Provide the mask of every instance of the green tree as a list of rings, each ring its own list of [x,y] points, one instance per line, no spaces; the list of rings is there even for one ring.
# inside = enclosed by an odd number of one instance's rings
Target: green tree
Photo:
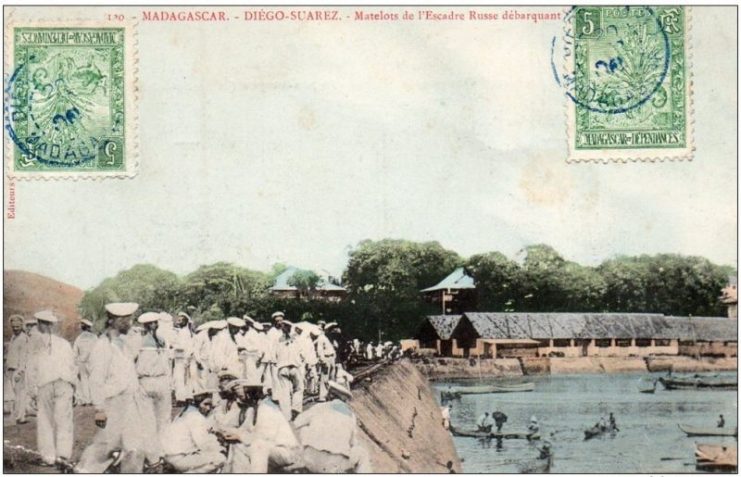
[[[242,314],[252,301],[265,297],[268,289],[271,284],[268,274],[254,271],[223,262],[219,262],[214,264],[202,266],[185,277],[179,295],[182,301],[181,306],[194,305],[200,312],[210,309],[214,304],[227,316]],[[201,322],[206,320],[199,319],[195,321]]]
[[[320,281],[319,275],[312,271],[308,270],[298,270],[287,279],[287,284],[298,289],[300,297],[308,298],[312,298]]]
[[[471,256],[466,262],[466,268],[475,279],[478,296],[478,309],[495,312],[508,311],[516,311],[521,305],[523,294],[523,285],[524,277],[522,268],[514,261],[508,258],[499,252],[490,252]]]
[[[425,315],[435,310],[423,300],[420,290],[438,282],[464,262],[457,253],[445,249],[437,242],[420,243],[402,240],[385,239],[378,241],[363,240],[350,254],[348,264],[343,276],[343,282],[350,292],[350,298],[357,311],[359,320],[364,320],[366,325],[363,330],[364,339],[376,339],[380,336],[384,339],[395,339],[411,336]]]
[[[81,316],[94,321],[98,330],[102,327],[105,320],[104,304],[115,302],[138,302],[142,311],[157,310],[171,310],[176,306],[181,282],[177,275],[148,264],[140,264],[119,273],[114,277],[103,280],[100,285],[90,290],[86,291],[79,306]]]

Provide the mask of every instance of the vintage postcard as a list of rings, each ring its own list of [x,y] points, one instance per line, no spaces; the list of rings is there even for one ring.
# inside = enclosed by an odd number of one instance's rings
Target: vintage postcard
[[[636,474],[737,473],[738,65],[737,6],[313,5],[3,6],[4,269],[3,276],[3,471],[7,473],[485,473]]]

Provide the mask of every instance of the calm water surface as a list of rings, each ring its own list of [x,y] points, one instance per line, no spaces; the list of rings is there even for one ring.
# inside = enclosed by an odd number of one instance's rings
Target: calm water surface
[[[451,401],[451,423],[461,429],[473,429],[479,415],[499,409],[509,416],[504,430],[524,430],[533,414],[538,417],[543,437],[551,442],[554,455],[554,463],[551,471],[555,473],[663,473],[694,472],[694,442],[736,444],[735,438],[701,437],[688,437],[676,427],[678,423],[714,428],[719,414],[724,414],[727,428],[737,426],[737,391],[665,391],[659,383],[655,394],[638,393],[639,378],[654,379],[663,374],[614,374],[608,375],[535,376],[523,378],[435,382],[434,387],[438,393],[448,385],[535,382],[534,392],[461,396],[460,400]],[[495,441],[487,442],[473,438],[453,437],[465,472],[513,473],[519,471],[519,464],[537,457],[537,444],[521,440],[503,440],[500,449]],[[604,436],[584,441],[584,430],[596,423],[601,415],[607,417],[609,411],[614,413],[620,430],[615,437]],[[722,376],[735,377],[737,373],[721,373]]]

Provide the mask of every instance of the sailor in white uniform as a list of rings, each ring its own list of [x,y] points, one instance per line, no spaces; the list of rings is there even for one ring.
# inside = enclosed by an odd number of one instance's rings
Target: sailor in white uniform
[[[31,359],[32,380],[38,388],[37,403],[38,408],[37,421],[37,437],[38,449],[44,463],[50,465],[60,462],[68,464],[72,454],[73,438],[73,398],[77,372],[73,351],[68,341],[54,334],[53,329],[58,321],[57,317],[52,311],[46,310],[34,314],[37,320],[40,334],[39,347],[36,353]]]

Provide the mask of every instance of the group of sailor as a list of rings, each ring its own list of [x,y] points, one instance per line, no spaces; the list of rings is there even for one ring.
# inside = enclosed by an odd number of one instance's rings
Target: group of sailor
[[[36,405],[38,450],[44,463],[83,472],[102,473],[114,464],[124,473],[138,473],[166,465],[180,472],[265,472],[269,469],[307,469],[313,472],[369,471],[367,456],[357,442],[355,416],[343,401],[332,397],[348,398],[352,377],[337,361],[337,324],[290,323],[281,311],[273,313],[271,324],[260,323],[248,316],[205,322],[195,329],[188,313],[145,312],[133,319],[139,308],[137,303],[112,303],[105,306],[105,329],[99,337],[92,331],[92,323],[82,319],[82,331],[72,345],[52,331],[59,318],[51,311],[38,312],[31,321],[15,315],[10,319],[13,335],[8,348],[5,375],[13,395],[12,416],[20,424],[26,422],[25,413]],[[94,420],[100,429],[75,466],[72,462],[73,398],[76,404],[95,406]],[[182,406],[180,414],[172,420],[173,405]],[[318,402],[304,412],[306,398]]]

